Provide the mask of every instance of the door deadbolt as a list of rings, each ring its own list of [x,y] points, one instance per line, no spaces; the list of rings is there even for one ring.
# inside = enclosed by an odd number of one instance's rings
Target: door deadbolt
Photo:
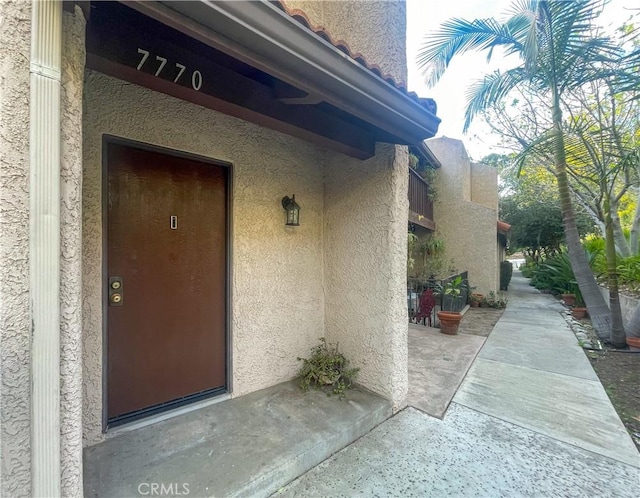
[[[108,294],[108,298],[109,306],[121,306],[123,302],[123,282],[121,277],[110,277],[109,280]]]

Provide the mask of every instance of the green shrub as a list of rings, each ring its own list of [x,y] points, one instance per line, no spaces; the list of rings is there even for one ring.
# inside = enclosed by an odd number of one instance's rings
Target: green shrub
[[[508,286],[512,277],[513,269],[513,264],[509,261],[502,261],[500,264],[500,291],[508,291]]]
[[[308,391],[310,387],[323,390],[329,395],[336,394],[341,398],[345,398],[345,391],[351,387],[359,370],[358,368],[348,368],[348,361],[338,349],[338,344],[333,344],[327,343],[326,338],[319,338],[320,344],[312,348],[310,359],[300,358],[296,358],[304,363],[297,374],[300,381],[300,386],[304,391]]]
[[[493,291],[490,291],[488,296],[484,300],[487,305],[492,308],[502,309],[506,307],[508,301],[506,297]]]
[[[537,269],[538,265],[533,261],[527,261],[526,263],[520,266],[520,270],[523,276],[527,278],[532,278],[536,269]]]
[[[604,254],[605,250],[605,239],[602,237],[594,235],[586,237],[582,243],[583,247],[587,252],[591,254],[602,253]]]
[[[621,259],[618,262],[617,270],[620,284],[626,285],[634,290],[640,289],[640,256],[632,256],[632,257]]]
[[[567,253],[564,252],[543,261],[534,273],[534,285],[539,289],[549,290],[556,294],[567,293],[574,293],[575,287],[575,279],[569,258]]]
[[[603,237],[593,235],[587,237],[583,242],[583,247],[587,253],[591,268],[596,276],[601,276],[607,274],[607,266],[605,248],[605,241]]]

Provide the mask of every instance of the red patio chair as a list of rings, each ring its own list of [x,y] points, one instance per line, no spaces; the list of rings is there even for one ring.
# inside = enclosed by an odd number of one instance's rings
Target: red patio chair
[[[426,325],[426,321],[428,320],[428,324],[431,328],[432,324],[432,313],[434,308],[436,304],[436,300],[432,289],[426,289],[421,295],[419,301],[419,307],[418,311],[415,315],[414,318],[418,324],[422,319],[423,325]]]

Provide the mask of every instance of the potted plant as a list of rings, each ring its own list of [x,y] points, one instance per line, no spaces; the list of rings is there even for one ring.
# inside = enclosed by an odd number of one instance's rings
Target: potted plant
[[[586,317],[587,311],[582,295],[578,287],[576,285],[575,296],[575,304],[572,310],[572,314],[575,319],[582,319]]]
[[[484,295],[479,293],[472,293],[471,295],[470,293],[469,303],[471,307],[479,307],[481,303],[482,303],[484,299]]]
[[[461,276],[459,275],[446,283],[439,283],[436,287],[436,294],[440,296],[441,300],[441,306],[442,310],[436,313],[440,322],[440,327],[441,333],[448,335],[456,335],[458,332],[459,324],[462,318],[462,314],[458,311],[454,311],[446,308],[452,307],[460,296],[466,285]]]
[[[329,343],[322,336],[319,340],[320,344],[312,348],[310,358],[296,358],[303,363],[297,374],[300,381],[300,387],[307,392],[311,387],[323,390],[329,395],[336,394],[341,398],[345,398],[345,391],[351,387],[360,368],[349,368],[349,362],[338,349],[338,344]]]
[[[562,293],[561,296],[563,301],[565,305],[570,307],[575,305],[576,296],[572,293],[568,292],[566,293]]]

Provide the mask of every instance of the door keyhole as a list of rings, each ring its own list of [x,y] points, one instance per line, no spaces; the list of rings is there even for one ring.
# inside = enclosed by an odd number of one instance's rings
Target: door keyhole
[[[173,230],[177,230],[178,226],[178,220],[177,216],[172,215],[171,217],[170,215],[170,228]]]

